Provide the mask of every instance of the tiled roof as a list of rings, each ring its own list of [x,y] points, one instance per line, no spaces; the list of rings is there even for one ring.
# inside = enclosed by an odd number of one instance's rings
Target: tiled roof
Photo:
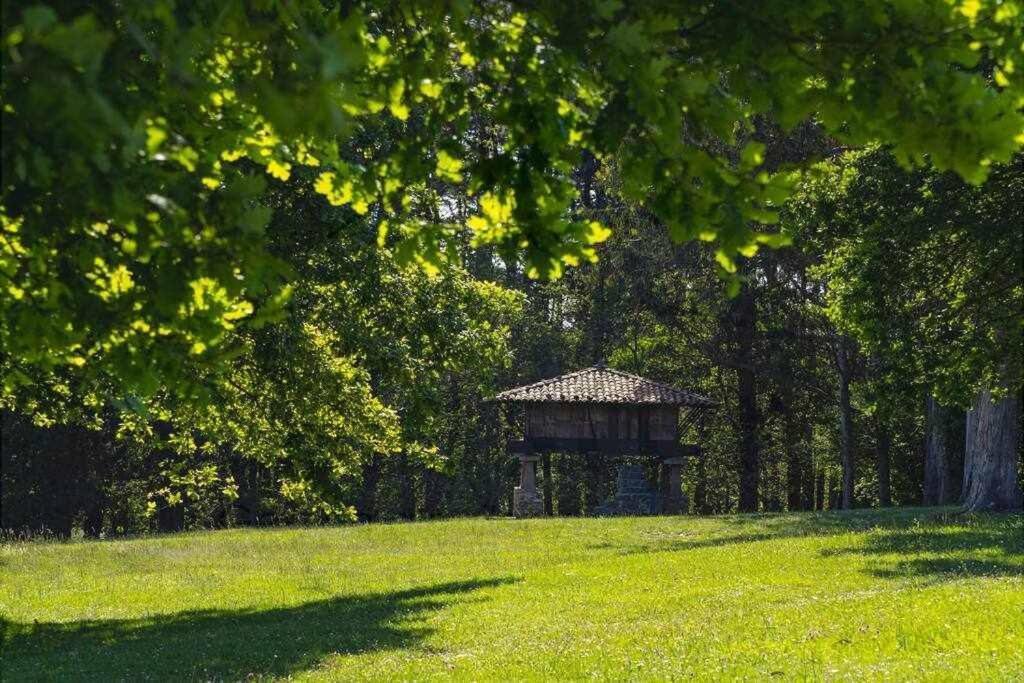
[[[561,402],[670,405],[697,407],[710,407],[718,405],[709,398],[667,385],[655,382],[636,375],[600,366],[595,366],[498,393],[494,400],[506,402]]]

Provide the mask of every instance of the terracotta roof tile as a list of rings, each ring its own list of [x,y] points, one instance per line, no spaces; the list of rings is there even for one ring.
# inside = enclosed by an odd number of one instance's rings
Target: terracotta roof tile
[[[676,405],[695,407],[711,407],[717,405],[712,399],[619,370],[596,366],[504,391],[495,396],[495,400],[505,402],[559,402]]]

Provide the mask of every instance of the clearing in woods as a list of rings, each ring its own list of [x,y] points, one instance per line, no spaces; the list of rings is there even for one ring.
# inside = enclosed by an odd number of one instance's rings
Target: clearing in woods
[[[953,510],[898,510],[746,516],[507,520],[483,519],[324,528],[242,529],[94,542],[33,542],[0,545],[0,614],[2,631],[2,679],[237,679],[249,676],[341,679],[676,678],[802,678],[836,680],[1020,680],[1024,675],[1024,516],[962,515]]]

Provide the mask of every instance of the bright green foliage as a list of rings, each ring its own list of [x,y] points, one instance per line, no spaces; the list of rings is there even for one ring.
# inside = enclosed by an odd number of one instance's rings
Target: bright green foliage
[[[201,402],[174,401],[174,395],[165,395],[163,418],[175,426],[174,447],[183,461],[168,466],[190,472],[227,445],[279,474],[282,494],[318,519],[353,518],[353,487],[358,483],[361,465],[374,457],[403,451],[438,469],[446,464],[436,448],[447,429],[445,387],[454,380],[470,398],[492,390],[496,373],[507,365],[509,327],[519,313],[518,295],[491,283],[475,280],[459,267],[447,265],[434,278],[415,268],[400,267],[376,241],[371,228],[342,210],[314,206],[308,193],[294,187],[273,197],[288,209],[277,214],[271,234],[273,252],[298,274],[297,286],[280,322],[241,335],[243,351],[230,361],[229,369],[210,384],[213,400]]]
[[[618,159],[625,195],[644,202],[678,239],[718,239],[721,268],[731,273],[735,255],[768,238],[750,230],[750,221],[771,223],[794,178],[761,171],[762,149],[746,141],[752,115],[765,112],[788,126],[813,115],[845,142],[889,141],[903,162],[931,161],[976,182],[1021,145],[1022,24],[1018,2],[690,2],[545,2],[523,11],[498,2],[320,3],[136,2],[69,8],[4,2],[2,113],[2,328],[5,392],[38,379],[32,368],[73,367],[90,382],[108,379],[119,394],[152,394],[162,385],[187,396],[198,390],[194,368],[224,369],[237,348],[234,330],[278,315],[288,269],[267,252],[265,229],[273,213],[264,196],[269,183],[287,181],[302,165],[317,169],[316,188],[326,201],[381,220],[381,235],[398,235],[397,255],[435,270],[455,252],[450,240],[459,229],[439,207],[438,194],[458,195],[476,209],[466,224],[480,243],[494,243],[508,259],[523,252],[533,275],[557,275],[564,265],[594,259],[593,245],[609,234],[602,225],[570,211],[577,196],[570,174],[585,153]],[[497,131],[485,144],[467,144],[482,117]],[[367,130],[391,125],[397,144],[381,147]]]
[[[927,680],[1012,681],[1024,676],[1024,520],[1018,516],[990,517],[919,510],[704,518],[477,520],[338,528],[222,531],[106,542],[13,544],[0,547],[0,612],[4,679],[19,680],[42,673],[62,679],[188,678],[238,680],[255,677],[319,680],[523,680],[638,679]]]
[[[139,473],[139,486],[148,486],[151,522],[170,507],[177,510],[187,526],[225,522],[216,514],[239,493],[239,456],[259,465],[263,517],[286,521],[352,519],[364,462],[399,451],[423,466],[445,468],[453,455],[438,446],[452,447],[453,414],[494,391],[496,376],[509,364],[509,329],[518,316],[520,296],[493,283],[476,279],[456,264],[440,263],[435,275],[396,263],[388,239],[379,244],[376,225],[346,208],[330,207],[313,190],[315,173],[296,168],[287,183],[276,183],[264,196],[274,210],[267,232],[267,249],[292,275],[291,295],[281,307],[274,324],[241,327],[232,332],[231,353],[218,373],[212,373],[194,356],[179,369],[193,390],[163,388],[148,396],[131,395],[123,401],[107,376],[30,367],[35,382],[14,386],[9,397],[38,425],[82,423],[120,435],[143,457],[160,461],[159,477]],[[98,449],[83,456],[105,474],[102,461],[112,454]],[[116,480],[138,494],[121,473]],[[248,476],[248,499],[253,499],[253,478]]]
[[[401,266],[393,256],[394,236],[381,238],[379,228],[346,208],[326,207],[310,186],[315,182],[297,175],[289,186],[271,195],[276,211],[270,230],[272,253],[289,264],[298,282],[283,325],[302,330],[318,330],[330,355],[347,359],[363,372],[373,399],[388,407],[396,438],[387,449],[345,452],[351,466],[375,453],[403,451],[439,466],[437,448],[444,433],[452,428],[447,413],[494,390],[497,374],[509,365],[509,330],[520,317],[520,295],[491,282],[472,277],[466,269],[453,263],[440,263],[432,276],[418,268]],[[298,412],[332,401],[335,392],[310,384],[290,398]],[[284,364],[296,364],[285,341],[275,347]],[[459,385],[459,396],[450,399],[445,393],[451,384]],[[347,400],[340,403],[349,411],[361,403]]]
[[[172,444],[179,457],[169,460],[168,467],[188,473],[204,468],[205,458],[227,447],[234,450],[278,473],[282,495],[313,515],[329,519],[355,517],[344,483],[354,477],[361,457],[395,451],[400,445],[396,412],[373,394],[368,373],[350,356],[339,354],[332,346],[332,331],[311,321],[301,323],[290,320],[245,340],[245,351],[235,358],[214,391],[214,400],[200,404],[175,402],[169,395],[164,418],[175,426]]]
[[[981,186],[968,185],[952,174],[928,170],[904,171],[884,149],[849,153],[817,168],[786,207],[784,223],[807,249],[822,256],[815,275],[827,286],[826,300],[830,317],[841,329],[855,337],[876,361],[880,379],[890,387],[877,390],[881,394],[895,390],[928,391],[950,403],[969,404],[979,387],[1017,387],[1021,384],[1024,277],[1020,255],[1024,250],[1021,199],[1024,194],[1024,156],[1018,155],[1009,164],[992,166],[989,180]]]

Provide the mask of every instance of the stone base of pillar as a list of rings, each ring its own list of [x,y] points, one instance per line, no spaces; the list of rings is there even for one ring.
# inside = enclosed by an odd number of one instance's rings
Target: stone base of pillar
[[[528,491],[520,487],[515,487],[513,499],[513,513],[516,518],[540,517],[545,515],[543,498],[537,490]]]
[[[682,493],[676,496],[666,496],[663,503],[663,512],[666,514],[684,514],[688,513],[689,504],[687,496]]]
[[[615,496],[594,508],[591,512],[597,516],[617,516],[650,515],[658,514],[662,511],[663,497],[648,481],[643,467],[636,465],[619,465]]]

